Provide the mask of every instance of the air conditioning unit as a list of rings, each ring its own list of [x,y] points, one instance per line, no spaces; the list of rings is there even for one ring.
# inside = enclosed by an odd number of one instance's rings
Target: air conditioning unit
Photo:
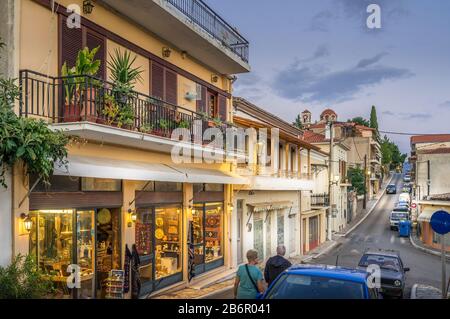
[[[197,93],[191,92],[186,92],[185,97],[185,99],[189,100],[187,101],[192,101],[197,99]]]

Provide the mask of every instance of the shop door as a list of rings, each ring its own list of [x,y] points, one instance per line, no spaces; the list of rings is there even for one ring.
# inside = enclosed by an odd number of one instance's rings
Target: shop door
[[[104,208],[96,210],[96,224],[95,233],[96,237],[95,244],[95,275],[96,279],[95,296],[97,298],[117,298],[116,293],[111,289],[107,291],[107,281],[110,271],[114,269],[121,269],[120,236],[120,209],[113,209]]]
[[[261,216],[261,213],[255,213],[253,222],[254,224],[253,229],[254,227],[254,248],[258,253],[259,260],[264,259],[264,254],[263,225],[263,220]]]
[[[81,299],[91,299],[95,298],[95,244],[95,210],[89,210],[85,211],[76,211],[76,227],[77,257],[76,264],[80,267],[81,273],[81,280],[80,287],[76,293],[76,298]]]
[[[318,247],[319,243],[319,225],[318,216],[314,216],[316,217],[311,217],[309,220],[309,250],[313,250],[314,248]]]
[[[238,265],[243,263],[243,240],[242,242],[243,232],[242,230],[243,226],[243,200],[238,200],[237,203],[237,212],[236,216],[237,220],[236,219],[237,235],[237,263]]]

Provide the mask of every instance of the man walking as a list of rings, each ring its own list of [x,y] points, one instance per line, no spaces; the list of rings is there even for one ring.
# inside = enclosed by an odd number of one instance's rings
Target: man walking
[[[266,282],[270,285],[277,277],[281,273],[292,265],[284,256],[286,252],[285,246],[281,245],[277,247],[277,255],[270,258],[268,260],[265,267],[264,275]]]

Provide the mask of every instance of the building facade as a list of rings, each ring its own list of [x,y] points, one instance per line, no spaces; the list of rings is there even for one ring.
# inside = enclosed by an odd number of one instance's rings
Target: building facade
[[[6,264],[17,254],[33,254],[44,273],[57,284],[60,298],[107,298],[106,283],[111,270],[124,268],[126,253],[135,246],[141,258],[140,270],[142,283],[141,297],[168,289],[198,283],[228,269],[232,264],[229,236],[232,219],[233,185],[245,184],[246,180],[235,174],[235,162],[213,163],[211,154],[237,156],[224,147],[212,149],[203,137],[206,128],[215,127],[224,130],[232,126],[232,75],[249,71],[248,56],[248,43],[238,32],[202,1],[192,0],[187,8],[184,1],[127,1],[105,0],[96,2],[92,12],[84,11],[82,0],[21,0],[2,2],[1,14],[9,16],[1,22],[8,31],[3,40],[14,49],[9,54],[8,74],[20,80],[21,98],[16,110],[19,116],[38,118],[47,121],[52,129],[61,129],[71,137],[67,166],[56,164],[49,188],[34,176],[27,176],[18,164],[7,179],[10,188],[1,191],[0,196],[11,199],[1,206],[1,263]],[[142,77],[126,95],[120,93],[112,75],[114,60],[127,51]],[[68,78],[61,69],[65,63],[71,68],[76,64],[78,52],[85,47],[98,49],[95,58],[100,60],[100,68],[94,78],[80,73]],[[170,150],[181,142],[170,138],[176,128],[188,130],[190,140],[183,140],[184,145],[200,154],[200,162],[175,163]],[[79,265],[81,274],[81,288],[67,289],[68,265]],[[24,217],[31,219],[32,228],[24,229]],[[193,248],[193,258],[189,257],[189,243]],[[195,19],[200,14],[208,19]]]
[[[313,249],[325,241],[325,208],[320,206],[311,207],[311,193],[315,184],[315,179],[318,173],[313,171],[313,160],[323,165],[327,155],[318,148],[302,140],[301,136],[303,132],[271,114],[242,98],[234,98],[234,123],[243,129],[256,129],[254,136],[247,139],[243,144],[247,149],[248,154],[253,157],[238,165],[237,173],[250,179],[248,185],[242,185],[234,189],[234,213],[235,219],[233,225],[232,244],[235,248],[235,266],[245,262],[245,253],[250,249],[256,249],[259,253],[259,259],[265,260],[276,253],[276,246],[285,244],[288,256],[294,256],[303,254]],[[278,130],[279,134],[275,133],[274,129]]]

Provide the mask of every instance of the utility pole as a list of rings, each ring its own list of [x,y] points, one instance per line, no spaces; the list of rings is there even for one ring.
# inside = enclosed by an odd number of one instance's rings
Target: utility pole
[[[334,140],[334,133],[333,124],[330,120],[330,122],[328,122],[329,130],[329,136],[330,140],[329,145],[330,148],[329,153],[329,202],[330,206],[327,221],[328,219],[327,236],[327,240],[331,240],[332,238],[331,220],[333,211],[334,199],[333,193],[334,171],[334,146],[333,148]]]
[[[430,174],[431,176],[430,167],[430,160],[428,160],[427,163],[427,196],[430,196],[430,191],[431,181]]]
[[[367,195],[367,153],[364,157],[364,196],[363,205],[363,209],[366,209]]]

